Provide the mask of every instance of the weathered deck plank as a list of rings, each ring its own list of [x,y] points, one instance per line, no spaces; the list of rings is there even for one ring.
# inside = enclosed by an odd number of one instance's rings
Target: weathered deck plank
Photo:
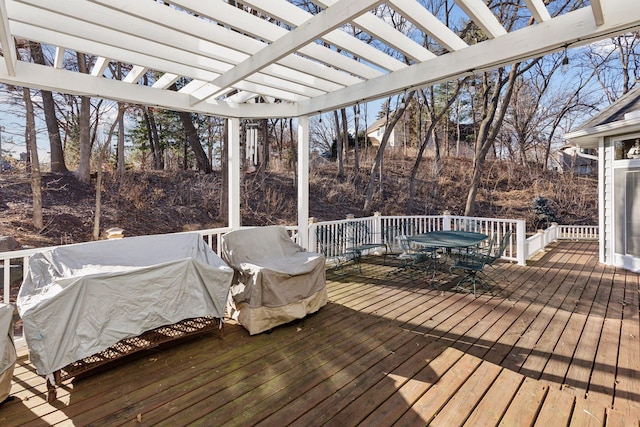
[[[431,276],[418,272],[387,275],[398,262],[389,256],[384,266],[381,257],[364,257],[361,275],[355,268],[327,274],[330,303],[315,315],[251,338],[240,326],[229,323],[224,341],[211,336],[193,339],[170,348],[152,351],[137,359],[86,378],[67,383],[58,392],[59,400],[53,405],[46,403],[44,381],[23,358],[15,370],[13,394],[19,399],[0,407],[0,425],[210,425],[314,426],[319,425],[499,425],[590,425],[605,426],[639,425],[640,399],[640,320],[638,303],[639,275],[597,263],[597,244],[586,242],[558,243],[527,267],[498,262],[500,284],[493,295],[482,294],[477,297],[451,291],[457,279],[440,270],[432,287]]]

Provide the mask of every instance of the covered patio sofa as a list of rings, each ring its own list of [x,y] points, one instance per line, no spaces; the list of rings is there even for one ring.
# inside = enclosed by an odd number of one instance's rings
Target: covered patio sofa
[[[18,295],[17,306],[23,321],[24,333],[32,362],[40,375],[46,376],[50,385],[60,383],[60,378],[53,375],[79,361],[101,352],[131,337],[137,337],[146,332],[190,319],[203,318],[213,319],[209,325],[221,327],[234,271],[223,262],[197,233],[180,234],[145,236],[70,245],[41,251],[30,258],[28,271]],[[114,353],[126,352],[138,344],[128,343],[114,351],[100,358],[109,358]],[[155,334],[171,335],[171,332],[161,331]],[[190,325],[181,329],[195,327]]]

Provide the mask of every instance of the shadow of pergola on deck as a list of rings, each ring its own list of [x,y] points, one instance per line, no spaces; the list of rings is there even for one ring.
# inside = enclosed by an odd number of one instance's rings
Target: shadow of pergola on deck
[[[224,340],[210,335],[151,352],[128,363],[63,385],[53,406],[46,402],[46,387],[25,356],[18,361],[12,392],[18,399],[0,408],[0,425],[74,424],[117,425],[312,425],[498,425],[638,425],[640,409],[639,275],[597,263],[597,244],[592,242],[560,242],[528,266],[499,263],[500,287],[494,294],[473,295],[451,291],[457,279],[444,272],[438,274],[433,287],[428,274],[386,274],[396,266],[393,257],[364,257],[361,274],[355,267],[326,273],[330,303],[319,312],[265,334],[250,337],[242,327],[228,322]]]

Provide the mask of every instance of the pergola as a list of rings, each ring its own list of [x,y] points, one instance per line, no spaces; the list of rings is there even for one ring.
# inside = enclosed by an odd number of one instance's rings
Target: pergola
[[[0,43],[4,55],[0,69],[0,81],[7,84],[225,117],[229,120],[229,227],[240,227],[240,118],[298,117],[298,227],[306,226],[308,219],[309,116],[495,68],[640,28],[640,2],[633,0],[592,0],[589,5],[567,12],[556,12],[559,1],[518,0],[518,24],[507,28],[483,0],[454,0],[452,16],[473,21],[484,37],[467,43],[418,0],[312,0],[319,13],[312,14],[288,0],[243,0],[241,9],[223,0],[14,0],[0,0]],[[14,39],[33,40],[56,49],[54,64],[40,65],[18,59]],[[93,66],[88,75],[63,68],[64,52],[80,52],[93,56]],[[382,5],[411,22],[410,31],[400,31],[370,11]],[[130,71],[119,80],[106,70],[110,60],[127,64]],[[371,37],[373,43],[366,43],[346,30],[356,28]],[[140,80],[150,69],[159,77],[145,85]],[[180,77],[189,82],[177,91],[172,86]],[[306,246],[306,233],[300,233],[302,246]]]

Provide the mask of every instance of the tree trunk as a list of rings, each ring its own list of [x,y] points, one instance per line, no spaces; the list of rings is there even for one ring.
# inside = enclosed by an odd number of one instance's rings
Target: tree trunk
[[[221,140],[220,165],[221,169],[221,185],[219,209],[219,218],[228,219],[228,171],[228,167],[229,129],[229,119],[223,119],[223,134]]]
[[[337,173],[338,178],[344,178],[343,156],[343,152],[340,122],[337,110],[333,111],[334,116],[336,135],[336,151],[338,167],[338,175]]]
[[[76,172],[78,180],[83,183],[88,184],[90,180],[91,139],[90,128],[90,113],[91,103],[90,98],[82,96],[78,122],[79,120],[79,161],[78,168]],[[86,56],[82,53],[77,53],[78,66],[81,73],[88,74],[88,70],[86,62]]]
[[[373,194],[377,172],[379,172],[382,178],[382,169],[381,167],[387,142],[395,126],[404,113],[415,92],[411,91],[406,96],[403,108],[396,110],[390,118],[388,117],[384,133],[373,164],[371,170],[369,181],[365,195],[365,203],[363,207],[363,215],[370,215],[372,210]]]
[[[359,136],[358,132],[359,124],[359,104],[354,107],[354,130],[355,135],[354,158],[354,183],[358,183],[359,169]],[[366,142],[366,128],[365,130],[365,144]]]
[[[147,118],[147,123],[149,135],[149,139],[154,165],[154,169],[158,170],[162,170],[164,167],[162,152],[160,145],[159,134],[154,112],[152,108],[148,107],[145,107],[146,114]]]
[[[200,141],[195,127],[188,112],[178,112],[185,130],[187,140],[195,156],[198,170],[203,171],[209,175],[212,171],[211,163],[210,163]]]
[[[118,103],[118,128],[117,151],[117,161],[116,170],[118,175],[122,176],[125,171],[125,135],[124,118],[124,114],[125,105],[122,103]]]
[[[101,194],[103,178],[103,164],[107,161],[110,144],[117,125],[118,127],[124,112],[124,108],[119,108],[117,117],[112,124],[106,139],[98,151],[96,170],[97,170],[96,189],[95,209],[93,233],[92,234],[94,240],[98,240],[100,236],[101,208]]]
[[[32,193],[33,211],[33,220],[35,229],[42,230],[44,226],[43,220],[42,201],[41,176],[39,165],[36,137],[34,109],[29,88],[23,88],[23,98],[25,102],[26,118],[25,138],[28,146],[31,157],[31,166],[30,181]]]
[[[51,91],[41,90],[43,105],[43,110],[48,133],[50,146],[51,172],[68,172],[65,162],[61,138],[55,111],[55,103]],[[45,62],[41,44],[34,42],[29,42],[31,55],[35,63],[45,66]]]
[[[342,108],[341,111],[342,136],[342,144],[344,152],[344,158],[345,164],[348,164],[349,137],[348,130],[348,124],[346,112],[346,108]]]
[[[494,142],[501,126],[509,104],[518,72],[519,63],[513,64],[507,80],[503,80],[502,76],[504,69],[500,69],[494,82],[491,97],[487,99],[484,105],[484,110],[483,119],[480,125],[475,145],[475,150],[472,180],[470,185],[465,208],[465,216],[470,216],[474,214],[475,208],[475,202],[480,183],[486,156]],[[486,73],[483,85],[484,93],[487,94],[490,89],[487,80]],[[505,93],[501,101],[501,93],[506,84],[506,89]]]
[[[298,183],[297,152],[297,142],[294,141],[293,136],[293,119],[289,117],[289,125],[290,133],[291,137],[289,146],[290,148],[290,152],[289,159],[291,168],[293,172],[294,178],[294,182],[292,186],[297,187]]]

